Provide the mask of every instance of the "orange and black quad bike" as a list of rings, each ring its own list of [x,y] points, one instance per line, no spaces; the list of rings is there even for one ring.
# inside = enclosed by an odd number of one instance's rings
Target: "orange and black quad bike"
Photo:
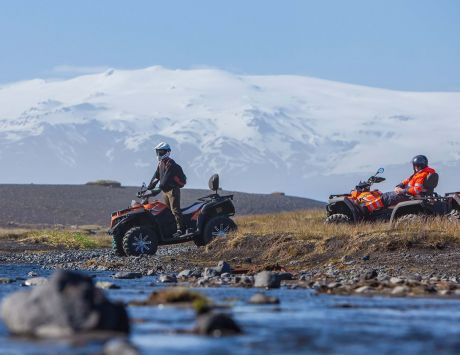
[[[112,248],[117,256],[136,255],[154,255],[159,245],[172,244],[193,241],[198,246],[203,246],[209,243],[213,238],[226,236],[237,228],[236,224],[231,218],[235,213],[235,208],[232,201],[233,195],[219,195],[219,177],[216,173],[209,179],[209,187],[214,193],[198,199],[194,204],[182,209],[183,216],[187,232],[179,237],[175,236],[177,230],[176,221],[172,212],[165,204],[157,200],[149,200],[162,192],[158,190],[146,190],[144,184],[138,195],[140,202],[133,201],[129,208],[112,213],[109,233],[112,237]]]
[[[437,186],[439,177],[437,173],[433,173],[426,178],[423,185],[423,191],[418,196],[408,195],[406,200],[391,206],[385,206],[382,199],[382,192],[371,189],[373,184],[385,181],[385,178],[377,175],[384,173],[384,169],[380,168],[377,172],[366,181],[359,183],[350,193],[334,195],[329,196],[329,201],[326,207],[327,213],[326,223],[356,223],[362,221],[388,221],[392,224],[397,223],[409,222],[415,220],[419,220],[431,216],[444,216],[453,221],[460,221],[460,193],[450,193],[443,196],[438,195],[434,190]]]

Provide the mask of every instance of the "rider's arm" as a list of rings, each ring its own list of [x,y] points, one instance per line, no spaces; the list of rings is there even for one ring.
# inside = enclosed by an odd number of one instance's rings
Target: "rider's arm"
[[[147,188],[148,189],[150,190],[155,188],[159,181],[159,169],[157,166],[157,169],[150,182]]]

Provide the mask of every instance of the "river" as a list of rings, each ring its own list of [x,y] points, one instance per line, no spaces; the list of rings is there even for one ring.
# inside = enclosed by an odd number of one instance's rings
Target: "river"
[[[197,289],[218,304],[229,305],[229,311],[244,330],[244,335],[216,338],[194,335],[184,332],[192,329],[195,321],[194,310],[167,306],[128,307],[129,315],[134,320],[130,340],[145,354],[240,354],[370,354],[428,354],[439,353],[452,354],[460,352],[460,299],[368,297],[317,295],[312,290],[283,288],[264,292],[281,300],[280,305],[251,305],[246,302],[258,289],[222,287]],[[15,338],[9,335],[4,323],[0,319],[0,354],[78,354],[99,353],[102,344],[96,342],[78,346],[72,345],[64,341],[35,340]],[[113,280],[110,272],[89,272],[97,280],[114,282],[122,288],[105,291],[111,299],[126,301],[145,299],[149,293],[164,286],[156,283],[156,278],[152,276],[133,280]],[[51,272],[32,265],[0,265],[0,277],[27,278],[28,271],[35,271],[41,276],[47,276]],[[23,288],[20,280],[10,284],[0,285],[0,299],[12,292]]]

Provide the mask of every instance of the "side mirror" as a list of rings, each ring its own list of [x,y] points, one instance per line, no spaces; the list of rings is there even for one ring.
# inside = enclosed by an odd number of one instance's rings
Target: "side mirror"
[[[376,171],[378,172],[374,175],[382,174],[384,172],[384,168],[380,168]]]
[[[219,189],[219,175],[217,174],[215,174],[210,177],[208,185],[210,190],[217,192]]]

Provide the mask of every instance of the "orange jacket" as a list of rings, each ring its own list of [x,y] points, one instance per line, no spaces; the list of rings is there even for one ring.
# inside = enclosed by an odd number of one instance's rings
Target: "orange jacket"
[[[405,192],[411,195],[417,195],[424,191],[423,185],[425,180],[427,176],[435,172],[435,170],[429,167],[427,167],[415,173],[411,176],[403,181],[399,186],[405,188]]]

